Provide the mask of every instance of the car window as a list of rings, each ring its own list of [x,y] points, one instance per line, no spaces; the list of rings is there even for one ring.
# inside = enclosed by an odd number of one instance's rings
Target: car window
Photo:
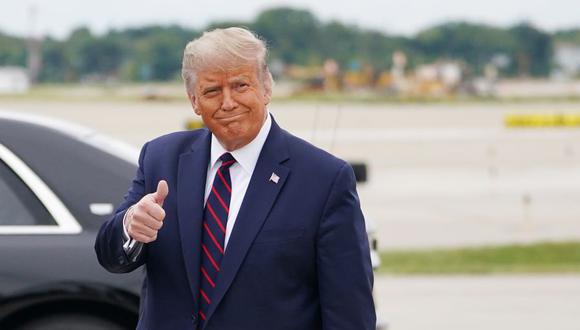
[[[49,225],[56,225],[56,221],[52,217],[34,194],[26,185],[5,163],[0,160],[0,226]]]

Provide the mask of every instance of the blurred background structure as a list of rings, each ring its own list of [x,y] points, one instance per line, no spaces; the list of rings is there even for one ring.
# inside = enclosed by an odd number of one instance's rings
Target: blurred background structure
[[[283,89],[286,96],[316,92],[328,94],[344,93],[356,96],[362,93],[368,97],[396,96],[409,98],[471,96],[508,98],[513,97],[577,97],[580,93],[580,87],[574,80],[580,76],[580,33],[577,28],[567,27],[547,31],[537,26],[532,20],[517,21],[507,26],[461,20],[447,21],[424,28],[411,35],[400,35],[361,27],[336,20],[323,21],[311,10],[291,7],[277,7],[264,9],[249,20],[232,19],[211,22],[199,28],[174,24],[135,26],[123,26],[98,33],[85,26],[77,26],[63,36],[42,35],[39,25],[54,10],[30,4],[25,19],[28,23],[28,32],[24,34],[13,34],[0,28],[0,66],[27,69],[30,83],[97,83],[116,84],[158,81],[170,82],[178,80],[182,45],[206,29],[223,26],[238,25],[249,27],[267,40],[271,49],[270,64],[279,83],[291,87]],[[2,78],[12,74],[3,72]],[[10,92],[9,88],[1,89]]]
[[[472,4],[462,1],[442,1],[435,7],[426,0],[413,5],[360,1],[338,10],[332,2],[250,1],[243,9],[222,0],[212,4],[214,11],[174,0],[133,7],[123,4],[86,5],[92,10],[78,11],[77,19],[69,19],[77,5],[71,1],[59,0],[50,5],[34,1],[0,5],[0,109],[52,116],[85,125],[138,147],[155,136],[181,129],[193,118],[179,75],[184,44],[207,29],[234,25],[248,27],[266,40],[270,48],[269,64],[276,81],[271,111],[282,126],[305,139],[348,160],[367,166],[369,176],[359,187],[364,212],[374,225],[379,248],[382,252],[382,266],[376,277],[376,293],[380,317],[393,329],[578,329],[580,320],[580,208],[580,15],[580,3],[562,0],[545,3],[511,0]]]

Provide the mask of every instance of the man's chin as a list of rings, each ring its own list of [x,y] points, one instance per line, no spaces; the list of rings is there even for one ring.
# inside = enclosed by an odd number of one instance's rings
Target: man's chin
[[[228,127],[219,134],[215,134],[218,140],[226,150],[231,151],[238,149],[244,146],[250,142],[245,140],[244,135],[242,130],[238,127],[232,128]]]

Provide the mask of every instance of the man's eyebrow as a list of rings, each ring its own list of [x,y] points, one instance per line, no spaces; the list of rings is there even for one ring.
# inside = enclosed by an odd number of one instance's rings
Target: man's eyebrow
[[[229,79],[229,82],[232,83],[244,81],[246,81],[250,80],[250,77],[246,75],[238,75],[240,76],[236,76]]]

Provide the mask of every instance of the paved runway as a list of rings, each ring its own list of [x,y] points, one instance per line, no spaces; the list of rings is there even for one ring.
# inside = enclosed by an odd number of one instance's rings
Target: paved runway
[[[281,103],[272,105],[271,111],[282,126],[311,142],[348,160],[367,162],[371,179],[358,187],[365,214],[377,225],[380,248],[408,248],[473,245],[572,239],[580,239],[580,129],[506,129],[503,124],[504,115],[512,113],[580,113],[580,103],[417,105],[394,104],[386,105],[303,104]],[[32,101],[22,102],[0,103],[1,109],[34,113],[61,118],[90,127],[138,147],[151,138],[171,131],[183,129],[186,120],[194,117],[187,103],[129,102],[79,102],[65,103]]]
[[[580,329],[580,277],[576,276],[556,275],[558,276],[498,276],[450,277],[401,277],[381,276],[375,279],[375,285],[379,315],[388,325],[388,330],[417,330],[434,329],[457,330],[576,330]]]
[[[317,145],[347,159],[367,162],[371,180],[358,186],[365,214],[377,224],[380,248],[412,248],[558,240],[580,239],[580,129],[504,129],[503,116],[508,113],[549,112],[580,113],[580,104],[554,104],[406,105],[350,105],[275,104],[270,109],[282,126]],[[375,288],[380,317],[390,325],[389,330],[418,330],[431,329],[464,330],[543,329],[580,330],[580,276],[551,276],[400,277],[377,276]],[[185,121],[194,116],[186,103],[86,103],[2,102],[0,109],[52,116],[87,126],[138,147],[155,136],[183,128]]]

